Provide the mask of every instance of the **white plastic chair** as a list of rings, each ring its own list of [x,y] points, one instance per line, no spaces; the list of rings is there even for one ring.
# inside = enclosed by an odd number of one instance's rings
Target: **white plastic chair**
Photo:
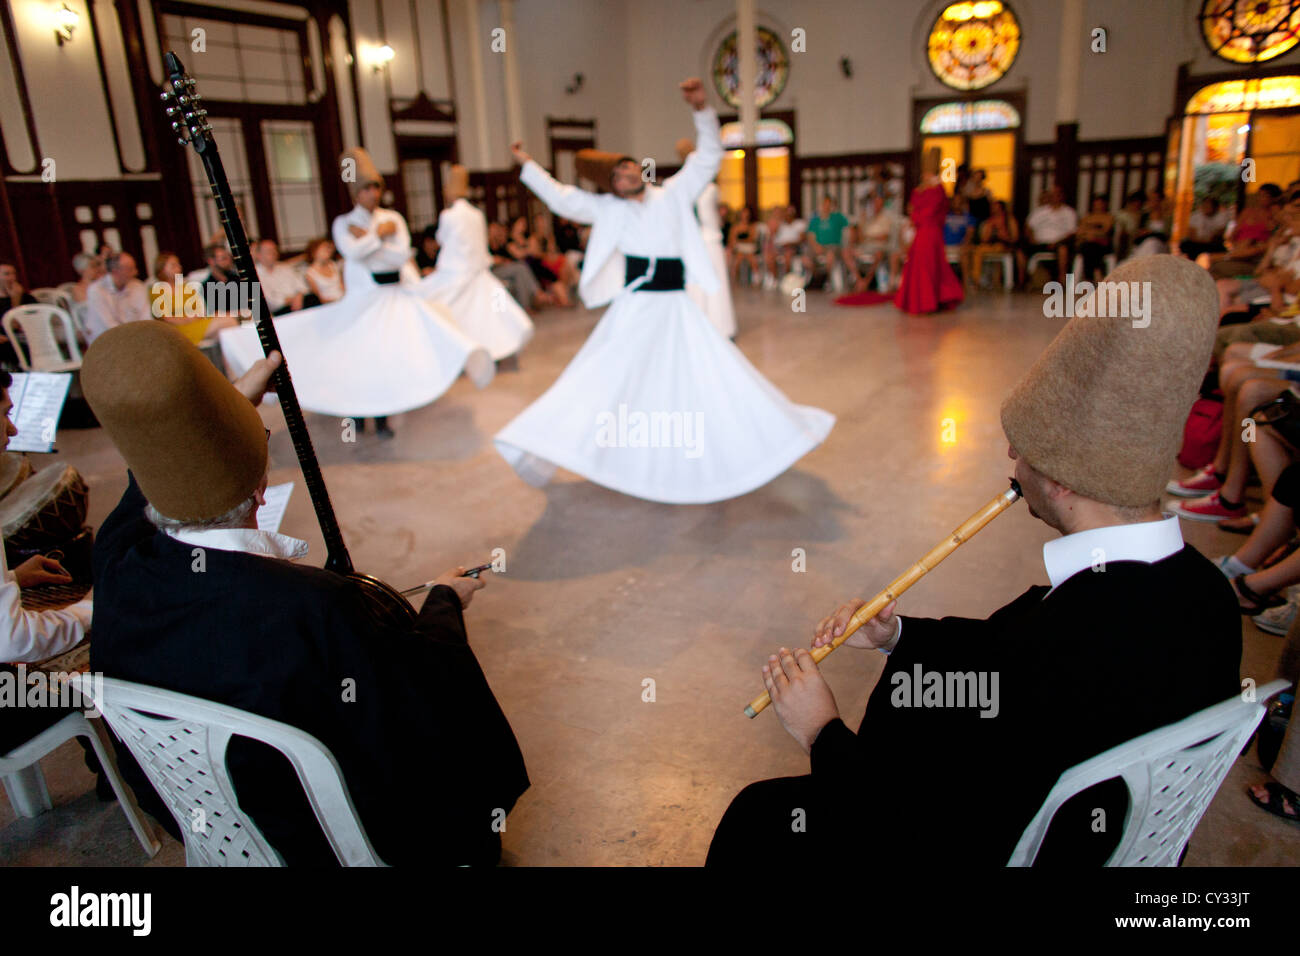
[[[982,259],[982,271],[992,264],[1001,264],[1003,275],[1003,291],[1009,292],[1015,289],[1015,272],[1014,255],[1008,252],[1001,253],[985,254]],[[973,278],[982,282],[983,274]]]
[[[82,365],[82,354],[77,342],[72,318],[65,309],[43,304],[16,306],[5,313],[2,320],[4,331],[16,352],[23,371],[52,372],[77,371]],[[52,323],[61,322],[68,354],[66,358],[54,333]],[[14,332],[16,327],[21,329],[25,338],[25,346]]]
[[[226,750],[233,735],[255,739],[276,748],[291,761],[325,835],[342,866],[384,866],[364,833],[336,760],[318,739],[289,725],[195,697],[112,678],[100,678],[101,692],[94,700],[105,719],[132,752],[171,811],[185,837],[187,866],[285,866],[283,859],[240,808],[225,763]],[[94,697],[97,688],[91,681],[73,679],[83,694]]]
[[[1048,261],[1055,263],[1058,258],[1056,252],[1037,252],[1030,256],[1026,266],[1026,275],[1027,279],[1033,275],[1038,266]]]
[[[120,777],[112,747],[97,719],[92,721],[79,711],[73,711],[25,743],[0,757],[0,774],[14,812],[21,817],[34,817],[52,808],[52,802],[39,764],[40,760],[67,741],[77,737],[88,739],[127,819],[147,855],[151,858],[159,852],[160,844],[142,814],[131,790]]]
[[[38,303],[55,306],[63,308],[63,294],[60,289],[47,287],[29,290],[31,295]]]
[[[1129,802],[1121,842],[1105,865],[1110,866],[1176,866],[1185,846],[1229,770],[1263,717],[1266,700],[1291,686],[1289,681],[1277,680],[1257,689],[1255,702],[1246,702],[1239,696],[1122,744],[1064,772],[1023,834],[1007,866],[1032,866],[1055,813],[1069,798],[1103,781],[1122,776],[1129,789]]]

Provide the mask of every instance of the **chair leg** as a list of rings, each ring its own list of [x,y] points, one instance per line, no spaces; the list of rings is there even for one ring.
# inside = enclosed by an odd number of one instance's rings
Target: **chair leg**
[[[4,776],[3,781],[10,802],[16,814],[21,817],[30,818],[35,817],[52,808],[52,801],[38,762],[23,769]]]
[[[162,847],[144,816],[131,790],[121,778],[113,747],[103,723],[98,719],[87,719],[90,732],[86,734],[105,774],[108,778],[119,803],[139,842],[149,858],[153,858]]]

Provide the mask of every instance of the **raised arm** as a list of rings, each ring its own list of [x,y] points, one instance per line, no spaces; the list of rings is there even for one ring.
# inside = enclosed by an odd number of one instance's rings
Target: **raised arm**
[[[599,214],[599,202],[597,196],[583,189],[558,182],[520,148],[520,143],[515,143],[511,147],[516,159],[522,163],[521,182],[526,186],[555,214],[572,221],[587,224],[593,223]]]
[[[687,158],[680,171],[665,181],[664,190],[684,191],[693,201],[717,175],[723,155],[718,117],[714,110],[708,106],[703,84],[697,78],[691,78],[680,84],[685,99],[694,110],[693,117],[697,132],[695,149]]]

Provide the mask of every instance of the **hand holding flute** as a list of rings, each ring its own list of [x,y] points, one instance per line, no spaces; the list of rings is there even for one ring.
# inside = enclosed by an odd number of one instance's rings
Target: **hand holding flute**
[[[1020,486],[1012,479],[1010,488],[993,498],[896,578],[870,601],[857,606],[840,625],[839,614],[835,615],[835,624],[827,629],[825,620],[819,628],[820,639],[812,652],[802,650],[793,655],[783,648],[779,656],[773,655],[763,670],[767,691],[746,705],[745,714],[753,719],[772,702],[774,686],[779,692],[783,676],[787,683],[804,684],[803,674],[809,669],[816,672],[816,664],[841,644],[855,640],[854,646],[880,646],[897,635],[897,629],[882,642],[883,633],[877,630],[888,626],[888,617],[880,621],[879,616],[892,607],[898,597],[971,537],[1021,497]],[[856,632],[867,625],[875,629],[864,636],[868,643],[857,642]],[[800,737],[783,717],[783,721],[795,736]]]

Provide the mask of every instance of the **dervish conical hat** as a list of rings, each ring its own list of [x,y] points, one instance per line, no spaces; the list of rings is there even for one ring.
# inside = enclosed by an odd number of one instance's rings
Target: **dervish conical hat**
[[[378,184],[382,190],[385,185],[384,179],[367,150],[361,147],[356,147],[345,151],[342,155],[341,160],[352,160],[355,165],[354,171],[356,179],[349,181],[345,180],[351,198],[355,201],[360,190],[368,184]]]
[[[145,497],[163,516],[186,521],[202,521],[222,515],[248,499],[259,486],[267,471],[268,451],[264,424],[255,408],[184,335],[165,322],[148,320],[125,323],[101,334],[87,351],[80,373],[83,392],[94,413],[132,471]]]
[[[1036,470],[1084,497],[1118,506],[1145,507],[1159,500],[1174,465],[1187,417],[1207,371],[1219,319],[1219,297],[1211,274],[1187,260],[1167,254],[1132,259],[1117,268],[1092,292],[1073,304],[1076,314],[1049,345],[1000,408],[1003,429],[1014,451]]]
[[[619,163],[630,158],[623,154],[588,148],[578,151],[575,155],[575,166],[578,176],[605,188],[610,187],[612,171]]]
[[[695,150],[695,142],[688,138],[680,138],[675,145],[675,148],[680,160],[684,162],[687,157]]]
[[[469,190],[469,171],[464,165],[456,164],[450,167],[444,191],[446,200],[450,203],[467,195]]]

